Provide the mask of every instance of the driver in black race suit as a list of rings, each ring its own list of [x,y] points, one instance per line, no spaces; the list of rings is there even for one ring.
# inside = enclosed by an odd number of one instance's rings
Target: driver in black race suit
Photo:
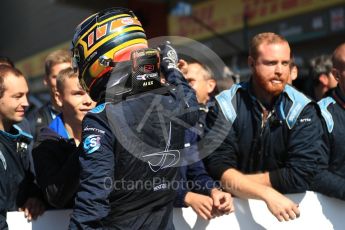
[[[180,151],[184,146],[184,134],[186,129],[194,125],[197,120],[197,99],[177,67],[177,53],[168,43],[160,46],[160,62],[158,50],[148,49],[146,37],[140,23],[132,11],[121,8],[112,8],[90,16],[77,27],[73,43],[73,54],[75,63],[78,67],[81,83],[89,93],[92,99],[99,102],[97,107],[88,113],[83,120],[82,144],[83,150],[79,158],[81,170],[80,177],[80,185],[70,223],[69,229],[174,229],[172,218],[172,211],[175,192],[172,187],[181,158]],[[159,70],[161,70],[168,85],[161,83]]]

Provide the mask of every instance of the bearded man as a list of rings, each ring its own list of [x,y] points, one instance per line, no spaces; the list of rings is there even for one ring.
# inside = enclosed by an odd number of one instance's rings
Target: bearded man
[[[286,39],[274,33],[262,33],[253,37],[251,42],[248,63],[252,73],[251,79],[247,82],[233,85],[229,90],[224,91],[216,97],[217,105],[208,112],[208,135],[210,139],[202,149],[210,152],[204,163],[211,176],[221,181],[224,189],[238,197],[264,200],[271,212],[279,221],[295,219],[300,213],[297,204],[281,194],[290,193],[301,193],[309,189],[311,181],[315,174],[327,166],[327,154],[329,150],[324,140],[324,134],[320,117],[320,112],[316,104],[303,94],[287,84],[290,72],[291,52],[289,45]]]

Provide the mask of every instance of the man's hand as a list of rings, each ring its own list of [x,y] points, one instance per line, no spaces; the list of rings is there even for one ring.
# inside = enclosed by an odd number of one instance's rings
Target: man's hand
[[[280,221],[286,220],[286,221],[295,219],[295,218],[299,217],[300,213],[298,209],[298,205],[271,187],[258,183],[235,169],[231,168],[224,172],[221,179],[223,188],[239,197],[253,199],[259,199],[264,200],[266,204],[271,213]]]
[[[204,219],[207,220],[211,220],[209,219],[213,218],[212,213],[212,209],[213,203],[212,199],[208,196],[203,195],[192,192],[187,192],[187,193],[184,200],[186,205],[192,207],[193,210],[200,216]]]
[[[178,56],[176,51],[171,45],[169,41],[167,41],[167,42],[159,46],[158,46],[157,50],[158,49],[160,53],[161,69],[164,71],[162,72],[166,72],[173,69],[179,70],[178,65]]]
[[[213,216],[220,216],[226,214],[228,214],[234,211],[233,200],[230,193],[224,192],[215,188],[211,190],[211,197],[213,201],[213,210],[212,212]]]
[[[30,199],[29,197],[23,206],[24,207],[19,208],[19,211],[23,211],[26,218],[30,221],[37,219],[38,216],[43,214],[45,210],[45,206],[43,202],[40,199],[31,197]]]
[[[300,216],[300,212],[298,208],[298,204],[296,204],[292,201],[272,188],[268,188],[266,193],[264,197],[264,201],[266,202],[268,208],[273,215],[280,221],[287,221],[292,220],[299,217]]]

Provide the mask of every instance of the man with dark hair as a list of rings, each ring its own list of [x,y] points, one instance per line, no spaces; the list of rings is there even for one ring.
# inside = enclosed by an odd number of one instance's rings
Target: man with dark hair
[[[6,216],[6,211],[14,211],[23,210],[28,220],[34,219],[44,211],[44,206],[40,199],[40,193],[37,187],[34,183],[34,178],[30,168],[30,157],[28,151],[28,146],[32,140],[32,136],[26,133],[16,125],[24,119],[25,109],[29,104],[27,99],[28,87],[26,80],[22,73],[18,70],[12,67],[5,65],[1,65],[0,68],[0,158],[1,162],[0,167],[0,179],[0,229],[7,229]]]
[[[327,91],[331,89],[336,87],[337,83],[337,82],[332,72],[332,64],[331,55],[320,55],[310,60],[311,75],[313,83],[312,95],[310,96],[316,101],[318,101],[323,98],[323,97]]]
[[[252,38],[248,63],[252,73],[251,81],[233,85],[230,89],[216,96],[216,105],[208,114],[210,129],[208,135],[210,139],[202,150],[212,153],[204,159],[209,172],[215,179],[220,179],[224,189],[239,197],[259,199],[264,200],[273,215],[280,221],[294,219],[300,215],[298,205],[286,197],[281,193],[297,193],[304,192],[310,188],[311,180],[315,174],[327,166],[326,158],[328,151],[327,145],[323,139],[323,129],[317,105],[300,92],[287,84],[290,73],[291,50],[285,38],[273,33],[261,33]]]
[[[326,125],[329,143],[330,153],[328,157],[328,163],[329,161],[328,169],[321,171],[315,178],[313,184],[313,190],[335,198],[345,200],[345,148],[344,143],[345,129],[344,130],[345,115],[345,42],[336,48],[332,56],[333,67],[331,71],[333,75],[338,83],[337,87],[329,92],[327,97],[324,98],[319,102]]]

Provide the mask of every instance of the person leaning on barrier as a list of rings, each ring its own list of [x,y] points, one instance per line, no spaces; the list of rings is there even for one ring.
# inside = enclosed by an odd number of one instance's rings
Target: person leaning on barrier
[[[331,71],[338,83],[337,87],[329,92],[327,96],[318,102],[321,109],[323,117],[326,123],[327,135],[328,133],[330,152],[328,169],[320,172],[315,178],[313,182],[312,188],[314,191],[322,193],[329,196],[345,200],[345,148],[344,143],[345,131],[344,127],[345,121],[345,49],[345,42],[335,49],[332,57],[333,67]]]
[[[194,127],[194,129],[187,130],[185,134],[185,148],[183,151],[183,165],[179,168],[181,179],[181,185],[178,190],[178,194],[174,202],[174,207],[183,207],[190,206],[198,215],[207,220],[224,214],[228,214],[234,210],[231,196],[230,194],[219,190],[218,186],[208,174],[205,169],[204,165],[199,155],[197,143],[204,135],[205,119],[208,109],[208,103],[213,96],[212,95],[216,85],[212,72],[208,66],[196,61],[185,62],[184,60],[179,60],[179,67],[184,76],[189,83],[191,87],[195,90],[197,99],[199,104],[199,118],[198,122]],[[193,185],[189,189],[189,184]]]
[[[276,34],[268,32],[255,35],[251,42],[248,63],[252,73],[251,79],[247,82],[233,85],[229,90],[224,91],[216,97],[217,105],[208,113],[209,135],[209,140],[205,142],[204,151],[214,151],[205,158],[205,164],[211,176],[221,180],[224,189],[239,197],[260,199],[264,201],[273,215],[280,221],[294,219],[300,215],[299,206],[281,193],[299,193],[307,191],[313,176],[326,166],[327,146],[323,138],[323,131],[319,111],[317,105],[300,92],[286,83],[290,73],[290,48],[288,42],[282,37]]]
[[[81,87],[78,80],[78,75],[71,67],[60,71],[56,80],[56,85],[55,100],[58,107],[61,112],[47,127],[42,128],[36,142],[32,153],[33,157],[36,175],[38,184],[43,192],[46,201],[55,208],[72,208],[74,197],[79,185],[79,162],[78,160],[80,148],[78,147],[81,140],[82,124],[82,120],[87,112],[93,108],[95,104],[86,92]]]
[[[7,211],[24,211],[25,217],[30,221],[36,218],[44,212],[44,205],[40,198],[41,194],[38,188],[34,182],[34,176],[30,169],[30,154],[28,151],[28,146],[32,140],[32,136],[25,132],[16,125],[24,119],[25,109],[29,106],[27,96],[29,89],[24,75],[16,68],[5,65],[0,65],[0,229],[7,229],[6,218]]]
[[[197,124],[194,128],[198,131],[198,139],[203,138],[204,134],[204,130],[206,125],[205,123],[206,115],[208,111],[210,106],[214,104],[214,97],[216,89],[216,81],[214,77],[213,71],[206,65],[196,60],[192,60],[187,62],[181,59],[179,62],[179,67],[185,78],[188,82],[191,87],[195,92],[199,105],[199,119]]]
[[[74,63],[78,66],[80,80],[92,99],[98,101],[98,106],[85,116],[82,126],[82,142],[83,150],[79,158],[81,170],[80,177],[80,186],[76,196],[74,209],[71,217],[69,229],[173,229],[172,211],[175,192],[169,184],[175,180],[180,159],[180,151],[184,146],[184,128],[181,123],[191,126],[197,122],[197,100],[177,67],[177,54],[170,44],[165,44],[159,47],[160,53],[155,49],[148,49],[146,36],[141,24],[132,11],[122,8],[112,8],[97,13],[89,17],[78,26],[72,44]],[[160,69],[170,86],[162,85],[159,70]],[[90,42],[90,37],[95,38]]]

